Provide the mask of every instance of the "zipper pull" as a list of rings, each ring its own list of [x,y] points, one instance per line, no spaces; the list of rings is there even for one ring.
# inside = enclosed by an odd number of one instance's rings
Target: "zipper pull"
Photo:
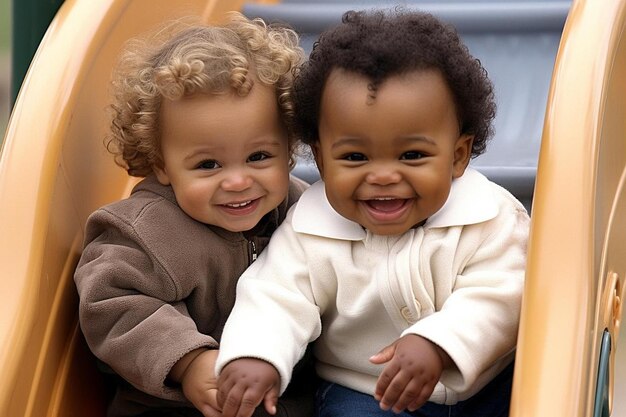
[[[249,263],[250,263],[254,262],[257,258],[256,243],[255,245],[254,241],[250,240],[249,242],[248,240],[249,252]]]

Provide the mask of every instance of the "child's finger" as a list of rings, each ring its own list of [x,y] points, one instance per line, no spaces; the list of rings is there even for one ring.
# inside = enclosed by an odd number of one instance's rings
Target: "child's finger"
[[[369,361],[375,364],[382,364],[390,361],[395,353],[395,343],[384,348],[374,355],[369,358]]]
[[[244,394],[239,405],[239,409],[236,417],[251,417],[255,410],[258,405],[262,402],[263,398],[256,394],[252,390],[248,389]]]
[[[207,393],[207,403],[213,408],[219,411],[222,409],[219,405],[217,398],[217,389],[209,389]]]
[[[218,388],[216,397],[217,401],[217,403],[220,409],[223,409],[224,404],[229,392],[233,385],[228,382],[230,381],[225,381],[221,379],[219,380],[218,381]]]
[[[201,397],[192,402],[197,409],[202,413],[203,417],[222,417],[221,410],[217,402],[217,389],[210,389],[203,392]]]
[[[198,410],[202,413],[203,417],[222,417],[222,413],[220,411],[209,405],[204,405]]]
[[[223,417],[235,417],[239,415],[239,409],[242,402],[243,392],[235,385],[228,389],[223,390],[221,386],[218,391],[217,398],[222,409],[222,413]]]
[[[264,398],[264,406],[267,412],[271,415],[275,415],[276,413],[276,407],[278,400],[278,390],[277,390],[273,388],[271,390],[267,392]]]
[[[380,400],[380,405],[381,409],[386,410],[393,409],[394,412],[398,413],[403,410],[401,409],[398,410],[396,405],[398,401],[404,392],[406,387],[410,381],[410,376],[406,373],[399,372],[401,373],[397,373],[389,383]]]
[[[376,384],[374,396],[377,401],[380,401],[386,392],[390,384],[400,370],[398,364],[393,362],[385,366],[381,374],[378,379]]]
[[[417,410],[421,407],[423,406],[426,401],[421,401],[420,399],[416,399],[410,403],[407,407],[407,410],[411,412],[413,412]]]
[[[420,407],[428,398],[424,398],[423,385],[415,380],[410,380],[403,390],[399,397],[392,406],[392,410],[396,413],[400,413],[408,408],[411,412],[417,408],[416,404]],[[414,407],[411,411],[410,407]]]

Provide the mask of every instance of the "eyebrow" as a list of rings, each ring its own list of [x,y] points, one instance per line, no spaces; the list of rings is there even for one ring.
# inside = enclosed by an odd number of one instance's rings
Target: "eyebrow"
[[[210,154],[221,151],[224,148],[221,146],[216,146],[206,145],[199,148],[195,149],[184,157],[184,161],[196,158],[198,154]],[[262,139],[256,140],[248,144],[247,147],[252,149],[257,148],[269,147],[272,148],[280,148],[282,145],[281,141],[274,138],[268,139]]]
[[[407,137],[403,137],[398,140],[399,142],[416,143],[414,142],[426,143],[433,146],[437,145],[437,141],[436,141],[432,138],[424,136],[409,136]]]
[[[189,153],[184,157],[183,161],[188,161],[197,158],[198,155],[209,154],[209,155],[215,150],[213,149],[207,149],[205,148],[201,150],[194,150],[193,152]]]
[[[251,148],[252,147],[264,147],[262,146],[280,147],[284,145],[281,141],[274,138],[269,138],[271,139],[261,139],[253,142],[249,144]]]
[[[362,139],[354,137],[347,137],[345,138],[341,138],[336,141],[331,145],[331,149],[334,149],[343,146],[358,145],[367,140],[363,139]]]
[[[423,136],[408,136],[404,137],[396,138],[395,142],[406,143],[425,143],[434,146],[438,143],[435,140],[429,137]],[[331,145],[331,150],[342,146],[353,146],[361,144],[370,140],[356,137],[347,137],[345,138],[341,138],[336,141]]]

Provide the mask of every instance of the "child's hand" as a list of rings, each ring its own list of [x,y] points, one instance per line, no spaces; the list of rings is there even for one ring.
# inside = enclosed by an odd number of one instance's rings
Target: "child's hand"
[[[218,403],[221,409],[223,417],[250,417],[256,408],[262,401],[267,412],[273,416],[276,412],[276,407],[280,386],[280,377],[274,366],[262,360],[253,358],[241,358],[228,363],[223,369],[218,382]]]
[[[431,395],[443,371],[444,359],[448,355],[431,342],[419,336],[410,334],[402,337],[370,358],[371,362],[375,364],[387,363],[378,379],[375,391],[375,399],[380,402],[381,409],[386,410],[392,409],[396,414],[405,410],[414,411],[423,405]]]
[[[181,383],[183,392],[186,398],[206,417],[217,417],[221,416],[220,409],[217,402],[217,380],[215,374],[215,364],[219,350],[204,350],[196,356],[188,365],[182,377]]]

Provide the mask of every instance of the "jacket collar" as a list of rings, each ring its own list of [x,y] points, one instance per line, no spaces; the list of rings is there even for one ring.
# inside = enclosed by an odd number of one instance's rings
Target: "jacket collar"
[[[454,180],[447,200],[443,207],[428,219],[424,225],[425,229],[467,225],[481,223],[497,216],[499,210],[489,180],[477,171],[471,168],[467,168],[463,176]],[[366,231],[357,223],[343,217],[333,209],[328,200],[325,192],[324,183],[320,180],[304,192],[296,206],[293,217],[293,227],[296,232],[325,237],[346,240],[361,240],[366,238]]]

